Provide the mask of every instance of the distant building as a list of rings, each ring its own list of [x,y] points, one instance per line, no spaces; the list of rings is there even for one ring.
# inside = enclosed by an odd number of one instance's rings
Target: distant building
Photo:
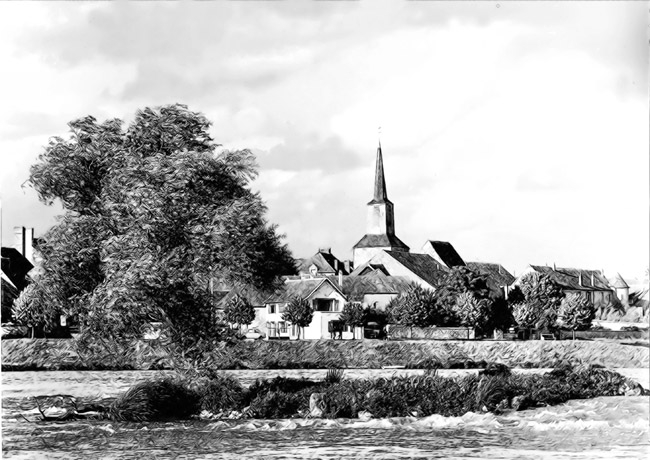
[[[330,248],[320,249],[315,255],[309,258],[301,259],[297,259],[298,272],[300,276],[326,276],[342,274],[347,276],[352,270],[353,265],[350,260],[341,261],[333,255]]]
[[[594,305],[600,303],[608,303],[612,301],[615,295],[614,289],[610,284],[603,274],[601,270],[590,270],[574,268],[566,268],[529,265],[515,282],[515,284],[519,284],[524,276],[530,273],[538,273],[542,275],[546,274],[562,289],[565,294],[577,294],[582,296]]]
[[[2,322],[12,321],[13,304],[20,294],[20,293],[29,283],[29,279],[28,275],[34,268],[37,263],[37,254],[34,248],[37,241],[34,237],[34,228],[14,227],[14,247],[1,247],[1,290]]]
[[[506,299],[513,283],[517,279],[500,264],[495,263],[473,262],[467,262],[468,267],[477,273],[487,276],[489,282],[493,283],[497,287],[504,293]]]
[[[630,287],[629,286],[619,273],[610,281],[611,286],[613,287],[618,298],[623,304],[628,304],[629,300]]]

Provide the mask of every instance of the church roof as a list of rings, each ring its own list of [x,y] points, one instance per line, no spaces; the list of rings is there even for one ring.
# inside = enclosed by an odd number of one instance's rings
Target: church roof
[[[401,248],[408,252],[409,247],[404,243],[395,235],[381,234],[367,234],[353,246],[356,248]]]
[[[389,202],[387,195],[384,173],[382,153],[381,148],[381,144],[379,144],[377,151],[376,169],[373,200],[372,200],[367,204],[377,204]]]
[[[394,259],[410,271],[433,287],[437,286],[447,272],[441,268],[434,258],[427,254],[419,254],[406,252],[392,251],[384,251]]]

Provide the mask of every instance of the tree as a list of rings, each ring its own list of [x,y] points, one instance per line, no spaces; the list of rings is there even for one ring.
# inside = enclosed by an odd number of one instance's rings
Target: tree
[[[434,292],[417,284],[412,284],[407,291],[390,301],[386,308],[390,323],[413,327],[427,327],[435,324],[438,317],[437,307]]]
[[[361,303],[357,302],[350,302],[346,303],[342,311],[339,319],[347,325],[352,327],[354,332],[354,328],[359,327],[365,326],[367,319],[367,309],[364,309]]]
[[[512,306],[512,310],[513,316],[517,324],[518,325],[523,328],[534,328],[538,322],[540,318],[539,311],[526,302],[523,301],[516,303]]]
[[[309,300],[298,296],[291,299],[282,315],[282,319],[298,327],[298,338],[300,338],[300,331],[309,325],[312,320],[314,311]]]
[[[454,310],[457,318],[461,326],[472,327],[482,331],[486,328],[490,319],[490,302],[486,299],[477,299],[472,292],[464,292],[457,296]]]
[[[564,296],[562,289],[556,284],[548,274],[540,274],[536,272],[525,275],[521,280],[520,287],[525,299],[524,301],[531,312],[535,312],[531,317],[536,315],[535,327],[541,330],[553,329],[557,322],[557,318],[558,310]]]
[[[562,327],[572,330],[573,340],[575,340],[575,330],[588,330],[595,316],[595,307],[586,298],[576,293],[572,293],[563,299],[558,312],[558,324]]]
[[[92,116],[70,122],[71,136],[67,139],[54,137],[31,169],[30,182],[46,205],[59,199],[65,210],[64,217],[44,236],[42,274],[27,288],[18,308],[20,322],[50,326],[58,313],[78,316],[84,334],[104,336],[113,339],[139,337],[143,326],[151,320],[163,320],[173,340],[185,346],[217,337],[208,280],[214,277],[230,285],[248,284],[261,289],[272,289],[277,283],[277,275],[295,272],[294,262],[273,225],[269,225],[264,216],[266,209],[259,195],[250,190],[250,181],[258,174],[253,155],[247,150],[236,151],[220,150],[209,134],[210,121],[180,104],[137,111],[134,121],[124,131],[121,120],[110,120],[100,124]]]
[[[437,287],[436,294],[436,300],[441,316],[438,325],[453,326],[463,325],[483,329],[493,326],[501,325],[503,314],[495,308],[495,299],[502,295],[500,290],[491,291],[486,275],[478,273],[465,266],[458,266],[452,268],[447,275],[442,278]],[[475,318],[481,324],[470,324],[467,319],[477,314],[479,310],[483,313]],[[462,295],[464,297],[459,305],[459,299]],[[465,294],[471,294],[470,298]]]
[[[246,298],[236,294],[226,303],[224,310],[225,320],[229,323],[238,325],[241,332],[242,326],[246,325],[247,326],[251,324],[255,318],[255,310],[253,306]]]

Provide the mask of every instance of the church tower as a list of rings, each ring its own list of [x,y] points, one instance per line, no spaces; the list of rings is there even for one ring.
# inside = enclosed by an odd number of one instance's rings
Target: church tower
[[[373,199],[368,204],[367,225],[366,234],[353,248],[354,267],[358,267],[369,260],[376,254],[383,250],[409,252],[409,247],[402,242],[395,234],[394,214],[393,203],[388,200],[385,181],[381,145],[380,143],[377,150],[376,168]]]

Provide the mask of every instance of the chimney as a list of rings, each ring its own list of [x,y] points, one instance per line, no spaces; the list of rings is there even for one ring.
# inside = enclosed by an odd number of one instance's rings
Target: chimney
[[[583,272],[579,272],[578,282],[580,286],[583,286],[582,273]]]
[[[350,274],[352,270],[351,269],[351,264],[350,260],[345,260],[344,263],[344,267],[347,274]]]
[[[34,232],[34,228],[14,227],[14,248],[30,262],[34,266],[34,253],[33,248]]]
[[[502,274],[501,269],[502,271],[502,268],[500,264],[498,266],[498,273],[501,274]]]
[[[553,266],[553,271],[556,271],[556,265],[554,261]]]
[[[339,271],[338,274],[338,283],[340,288],[342,289],[343,285],[343,276],[341,271]]]
[[[334,265],[335,273],[339,273],[339,260],[335,258],[334,261]]]
[[[592,272],[591,275],[591,283],[592,287],[595,286],[594,279],[595,281],[594,272]]]

